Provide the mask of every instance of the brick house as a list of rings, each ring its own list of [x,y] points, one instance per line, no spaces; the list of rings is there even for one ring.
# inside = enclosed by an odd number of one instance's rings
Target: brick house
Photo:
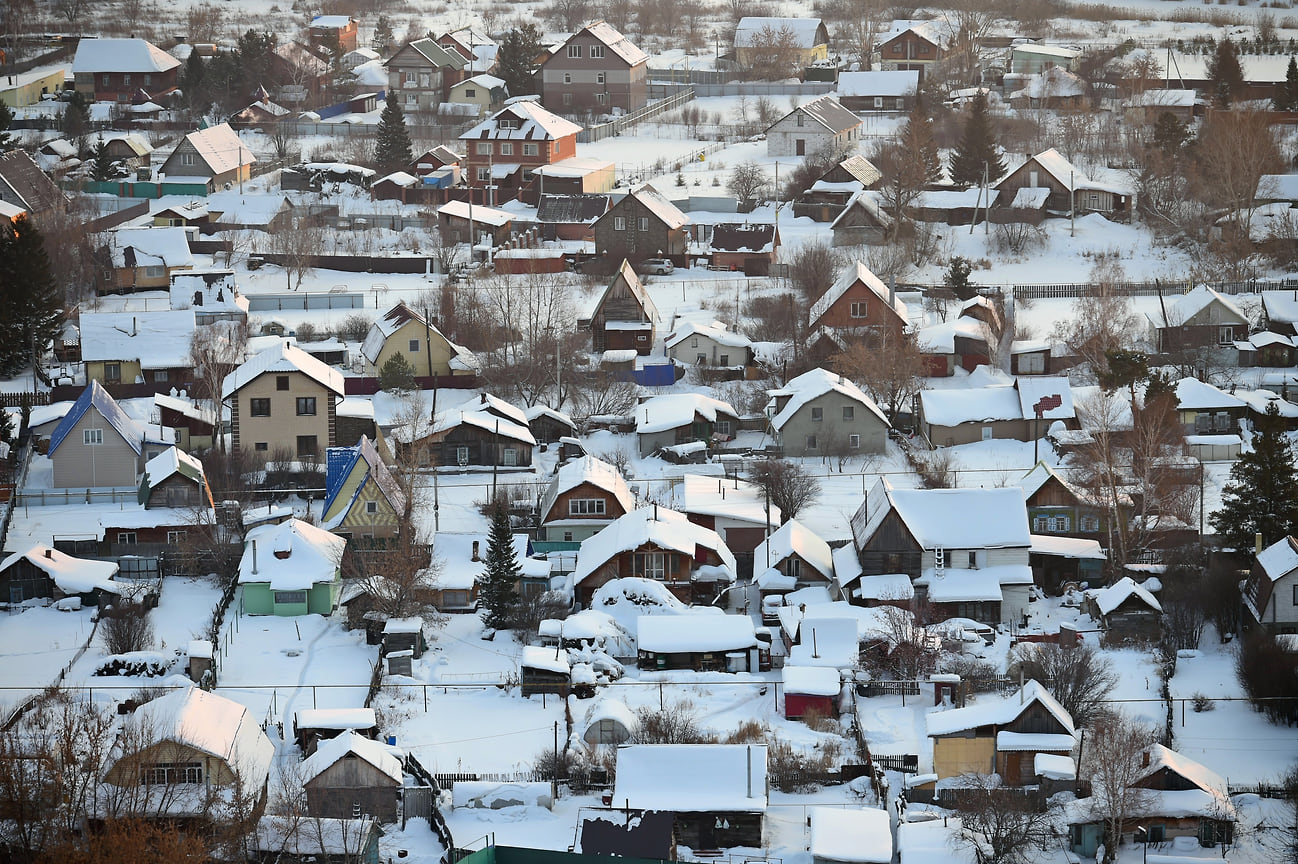
[[[608,23],[600,21],[582,28],[556,49],[542,65],[540,69],[542,102],[551,109],[568,113],[604,113],[615,107],[632,113],[648,103],[647,69],[649,56]]]
[[[895,290],[886,285],[861,262],[857,261],[840,275],[837,281],[814,302],[809,315],[809,332],[824,326],[840,330],[879,331],[885,329],[891,331],[893,338],[898,341],[909,322],[908,311],[904,303],[896,298]]]
[[[80,39],[72,65],[76,90],[94,101],[129,102],[137,91],[143,90],[153,98],[176,90],[181,62],[145,39],[127,38],[100,38],[96,39]]]
[[[358,46],[358,21],[347,15],[317,15],[312,19],[309,29],[309,41],[311,45],[327,50],[340,57],[348,52],[356,50]]]
[[[521,190],[532,183],[535,169],[576,156],[576,139],[581,127],[552,113],[531,99],[515,99],[508,102],[505,107],[458,137],[465,145],[464,177],[469,186],[479,188],[495,186],[493,201],[498,204],[516,197]]]
[[[820,153],[842,153],[854,146],[863,121],[832,96],[826,95],[796,107],[766,129],[767,155],[774,157],[803,156]]]
[[[651,186],[646,184],[633,190],[611,207],[594,225],[596,254],[612,260],[623,259],[635,262],[651,257],[669,257],[681,264],[687,252],[688,240],[685,228],[690,218]]]

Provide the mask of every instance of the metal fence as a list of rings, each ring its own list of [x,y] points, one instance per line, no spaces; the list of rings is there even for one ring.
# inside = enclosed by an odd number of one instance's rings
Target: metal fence
[[[138,504],[138,489],[36,489],[20,488],[14,496],[15,506],[27,507],[62,506],[77,504],[101,504],[105,503]]]
[[[328,123],[304,121],[282,121],[278,127],[291,137],[304,136],[333,136],[349,138],[372,138],[376,134],[377,124]],[[471,122],[447,124],[423,124],[407,122],[407,132],[412,140],[426,140],[441,141],[454,139],[478,122],[476,117]]]
[[[684,87],[674,93],[631,113],[608,122],[584,128],[578,134],[577,139],[579,143],[590,143],[614,136],[644,121],[676,109],[694,99],[694,88]]]

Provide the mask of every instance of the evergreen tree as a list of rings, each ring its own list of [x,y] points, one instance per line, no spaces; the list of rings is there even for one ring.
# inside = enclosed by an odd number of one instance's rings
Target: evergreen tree
[[[114,173],[114,162],[109,155],[108,149],[101,135],[94,150],[94,161],[91,168],[91,179],[98,182],[105,182],[113,179]]]
[[[1273,107],[1279,111],[1289,111],[1298,110],[1298,58],[1291,56],[1287,67],[1285,81],[1276,87],[1276,94],[1273,100]]]
[[[394,36],[391,19],[384,15],[380,15],[376,23],[371,45],[372,49],[376,51],[381,55],[386,55],[390,50],[394,41]]]
[[[1166,156],[1173,159],[1177,157],[1189,139],[1189,133],[1185,125],[1171,111],[1164,111],[1157,117],[1154,128],[1152,140],[1154,145]]]
[[[1250,451],[1241,455],[1232,467],[1229,479],[1223,490],[1221,509],[1209,518],[1225,547],[1245,552],[1253,549],[1256,534],[1261,534],[1264,547],[1288,535],[1298,533],[1298,471],[1294,464],[1294,452],[1280,424],[1277,404],[1268,405],[1266,416],[1257,422]]]
[[[512,531],[508,515],[504,507],[497,503],[491,522],[483,576],[480,583],[480,599],[484,609],[483,620],[487,627],[495,629],[508,629],[513,623],[519,603],[517,586],[522,574],[513,543]]]
[[[90,101],[81,91],[73,91],[69,97],[66,103],[62,117],[62,130],[65,136],[76,144],[78,151],[78,156],[84,156],[85,138],[89,131],[90,125],[90,116],[89,111]]]
[[[0,152],[10,148],[13,138],[9,135],[8,130],[14,118],[13,112],[6,103],[0,101]]]
[[[1236,47],[1230,39],[1222,39],[1217,44],[1215,52],[1208,64],[1206,72],[1209,84],[1209,93],[1215,105],[1222,108],[1229,107],[1231,103],[1244,96],[1245,82]]]
[[[511,97],[536,93],[535,72],[535,62],[542,49],[540,34],[534,24],[527,23],[506,33],[501,39],[498,51],[498,69],[496,74],[505,81],[506,89]]]
[[[404,114],[396,97],[391,94],[385,103],[376,132],[375,159],[377,169],[381,175],[404,170],[409,166],[413,159],[411,144],[405,121]]]
[[[40,356],[58,334],[60,326],[61,299],[41,233],[31,220],[22,215],[11,227],[0,231],[0,374],[11,376],[31,362],[33,349]],[[43,369],[37,372],[44,378]]]
[[[942,164],[933,131],[931,118],[928,113],[922,97],[917,93],[913,106],[901,134],[901,138],[914,157],[926,183],[939,183],[943,175]]]
[[[967,187],[983,184],[985,166],[987,183],[996,183],[1005,173],[1006,167],[997,142],[995,130],[988,110],[986,93],[980,89],[970,106],[970,112],[957,147],[952,155],[950,163],[950,178],[957,187]]]
[[[186,99],[191,110],[199,114],[204,113],[210,101],[210,84],[207,78],[205,64],[197,50],[192,50],[186,61],[182,77],[182,87]]]

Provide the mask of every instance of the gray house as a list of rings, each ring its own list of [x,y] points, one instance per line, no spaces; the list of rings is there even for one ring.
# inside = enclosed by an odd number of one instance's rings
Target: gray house
[[[858,139],[862,120],[831,96],[825,95],[794,109],[766,129],[767,155],[776,157],[795,156],[801,157],[819,152],[832,151],[843,152],[851,148]]]
[[[885,452],[890,423],[875,402],[850,380],[818,368],[792,379],[782,388],[770,391],[772,399],[768,406],[769,425],[772,434],[783,448],[786,455],[845,456]]]
[[[57,488],[136,487],[139,474],[147,462],[174,444],[174,431],[164,427],[141,424],[129,416],[97,381],[92,381],[52,433],[48,453],[53,463],[53,486]]]

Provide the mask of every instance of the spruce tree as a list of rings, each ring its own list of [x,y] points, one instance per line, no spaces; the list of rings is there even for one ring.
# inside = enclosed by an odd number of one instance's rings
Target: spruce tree
[[[540,33],[533,24],[528,23],[509,31],[501,38],[498,53],[498,68],[496,74],[505,81],[506,88],[510,96],[520,96],[536,93],[535,72],[535,62],[542,49]]]
[[[996,135],[988,109],[986,93],[980,90],[971,104],[969,116],[964,126],[960,140],[950,160],[950,178],[957,187],[967,187],[981,185],[984,179],[984,167],[988,184],[997,182],[1005,173],[1006,168],[996,140]]]
[[[484,610],[482,616],[485,626],[495,629],[507,629],[513,624],[519,601],[517,586],[522,574],[513,543],[512,531],[507,513],[504,507],[497,503],[493,516],[489,533],[484,572],[479,584],[479,597]]]
[[[394,39],[391,19],[384,15],[380,15],[377,20],[371,44],[372,49],[385,56],[391,49]]]
[[[1293,450],[1280,423],[1277,404],[1268,405],[1266,416],[1257,422],[1250,452],[1242,454],[1232,467],[1229,479],[1223,490],[1221,509],[1209,518],[1224,547],[1246,552],[1253,549],[1256,534],[1261,534],[1264,547],[1298,531],[1298,472],[1295,468]]]
[[[931,120],[921,95],[917,93],[913,106],[901,134],[901,138],[907,148],[918,162],[918,167],[926,183],[937,183],[941,181],[943,173],[939,150],[936,144]]]
[[[1273,103],[1276,110],[1283,111],[1291,111],[1298,110],[1298,59],[1291,55],[1286,72],[1285,81],[1278,85]]]
[[[197,113],[204,113],[209,102],[208,94],[210,90],[210,83],[206,74],[206,66],[198,51],[193,50],[187,58],[182,77],[182,88],[188,104],[191,110]]]
[[[114,163],[109,154],[108,149],[101,135],[94,150],[94,159],[91,169],[91,178],[97,182],[104,182],[112,180],[114,173]]]
[[[411,144],[402,109],[394,93],[388,96],[376,131],[375,160],[379,175],[385,175],[408,168],[413,159]]]
[[[25,216],[20,216],[11,227],[0,232],[0,373],[9,377],[31,362],[33,349],[40,357],[60,330],[61,298],[44,245],[43,236],[35,224]],[[37,372],[44,378],[43,369]]]
[[[1217,44],[1215,52],[1208,64],[1206,72],[1209,84],[1209,93],[1215,105],[1220,108],[1229,107],[1231,103],[1242,98],[1244,94],[1245,82],[1236,47],[1230,39],[1222,39]]]
[[[12,138],[8,132],[8,130],[14,118],[13,112],[6,103],[0,101],[0,152],[9,149],[12,143]]]

